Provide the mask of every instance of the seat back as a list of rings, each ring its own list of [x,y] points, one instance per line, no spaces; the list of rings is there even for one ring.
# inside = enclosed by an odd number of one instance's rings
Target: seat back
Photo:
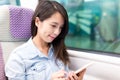
[[[2,51],[1,44],[0,45],[0,80],[6,80],[4,70],[4,64]]]
[[[30,37],[31,36],[30,31],[31,33],[30,28],[32,16],[34,11],[30,9],[21,7],[20,6],[2,5],[4,6],[0,6],[0,80],[6,80],[5,76],[4,67],[5,63],[6,63],[9,56],[9,55],[13,49],[14,49],[18,46],[22,44],[27,41]]]

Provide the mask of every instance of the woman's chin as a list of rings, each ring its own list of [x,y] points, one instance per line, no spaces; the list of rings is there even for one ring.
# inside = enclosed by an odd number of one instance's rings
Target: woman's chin
[[[48,40],[45,42],[50,43],[54,40]]]

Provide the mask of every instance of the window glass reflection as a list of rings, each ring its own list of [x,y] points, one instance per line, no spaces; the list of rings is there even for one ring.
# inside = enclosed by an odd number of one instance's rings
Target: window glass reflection
[[[120,21],[119,12],[119,0],[56,0],[58,1],[62,4],[64,5],[68,12],[69,18],[69,33],[66,39],[66,45],[69,47],[84,49],[90,50],[94,50],[107,52],[111,52],[119,54],[120,52],[120,39],[119,41],[120,34],[119,19]]]

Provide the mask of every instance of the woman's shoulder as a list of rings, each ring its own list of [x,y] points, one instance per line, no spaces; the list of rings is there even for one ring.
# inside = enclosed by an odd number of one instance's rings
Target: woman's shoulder
[[[26,52],[31,50],[32,48],[31,49],[32,45],[32,40],[31,37],[28,41],[22,44],[14,49],[13,52]]]
[[[24,43],[21,45],[17,47],[12,51],[11,55],[14,55],[24,58],[31,55],[34,51],[31,45],[31,43],[30,45],[27,41],[26,43]]]
[[[27,48],[27,43],[23,43],[23,44],[15,48],[12,52],[12,53],[25,52],[27,51],[28,47]]]

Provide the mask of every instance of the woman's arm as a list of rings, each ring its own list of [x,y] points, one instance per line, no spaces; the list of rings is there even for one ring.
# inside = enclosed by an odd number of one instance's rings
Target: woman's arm
[[[25,80],[25,69],[23,61],[20,57],[20,56],[15,53],[11,53],[11,54],[5,66],[5,73],[8,78],[8,80]]]

